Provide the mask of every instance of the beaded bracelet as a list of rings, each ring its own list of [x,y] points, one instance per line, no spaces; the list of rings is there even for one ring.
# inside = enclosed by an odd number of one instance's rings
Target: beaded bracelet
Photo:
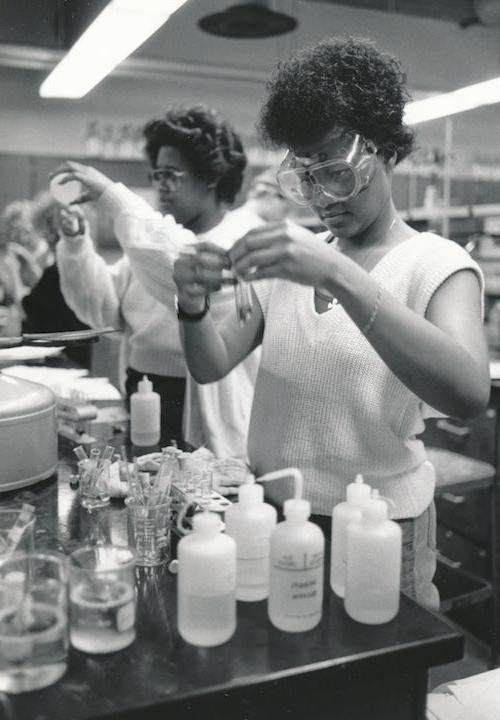
[[[383,286],[379,283],[375,302],[370,316],[366,324],[362,330],[362,333],[366,336],[370,331],[373,325],[379,310],[381,302],[383,291]]]

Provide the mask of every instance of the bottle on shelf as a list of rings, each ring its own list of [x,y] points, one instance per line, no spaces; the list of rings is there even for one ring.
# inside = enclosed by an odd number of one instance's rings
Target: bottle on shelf
[[[199,647],[211,647],[223,644],[231,638],[236,628],[236,543],[233,538],[221,532],[222,525],[217,513],[203,512],[193,515],[193,532],[181,538],[177,547],[178,567],[177,606],[178,629],[181,636],[186,642]]]
[[[388,503],[380,498],[377,490],[372,490],[371,500],[362,506],[362,519],[358,522],[351,522],[347,529],[347,563],[344,605],[347,613],[352,619],[365,624],[382,624],[390,621],[397,615],[399,608],[402,547],[402,532],[398,524],[388,518]]]
[[[320,528],[308,520],[311,510],[309,501],[302,499],[303,477],[297,468],[288,468],[283,470],[269,473],[259,478],[258,481],[267,481],[292,476],[295,482],[295,498],[285,500],[284,509],[285,520],[277,524],[271,534],[270,549],[270,582],[268,602],[268,615],[272,624],[279,629],[290,632],[302,632],[312,629],[320,622],[322,614],[325,538]]]
[[[140,382],[139,380],[137,391],[132,394],[130,398],[130,426],[131,440],[134,446],[145,447],[156,445],[160,441],[161,429],[160,395],[152,389],[152,383],[145,374]]]
[[[115,158],[117,153],[116,148],[116,140],[114,134],[114,129],[112,125],[105,125],[102,135],[102,157],[107,158]]]
[[[370,500],[371,487],[363,481],[363,476],[359,473],[353,482],[347,485],[346,500],[333,507],[332,516],[331,548],[330,584],[336,595],[343,598],[345,593],[345,580],[347,559],[346,554],[347,528],[349,523],[354,520],[361,520],[362,508],[365,503]]]
[[[123,125],[120,132],[117,142],[117,153],[119,157],[127,159],[133,158],[135,154],[135,147],[132,129],[129,125]]]
[[[236,541],[237,549],[237,583],[236,596],[238,600],[251,601],[259,601],[268,597],[269,589],[269,569],[270,537],[277,521],[277,512],[275,508],[263,501],[263,489],[261,485],[252,482],[241,485],[239,489],[238,502],[233,504],[226,510],[224,518],[226,529],[226,533]]]
[[[102,147],[98,124],[95,120],[88,123],[84,140],[84,154],[89,157],[100,157],[102,153]]]

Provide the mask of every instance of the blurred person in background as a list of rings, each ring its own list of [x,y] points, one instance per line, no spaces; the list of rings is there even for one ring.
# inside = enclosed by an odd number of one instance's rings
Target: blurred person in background
[[[38,281],[42,271],[32,252],[40,244],[32,223],[32,203],[27,200],[18,200],[10,203],[5,207],[0,215],[0,333],[4,336],[18,336],[21,332],[21,325],[23,314],[21,303],[22,299]]]
[[[51,258],[52,262],[46,265],[38,281],[22,299],[22,305],[24,316],[22,327],[24,332],[34,333],[85,330],[90,327],[81,321],[67,304],[61,291],[59,273],[55,258],[55,249],[62,232],[61,227],[62,215],[72,214],[53,198],[48,191],[35,196],[32,205],[32,223],[37,236],[43,238],[47,244],[48,251],[46,256],[47,260]],[[66,347],[64,352],[68,357],[89,370],[91,361],[91,345],[87,345]],[[70,231],[69,223],[66,230]],[[82,214],[79,210],[78,218]]]
[[[84,190],[80,201],[98,201],[98,211],[113,218],[115,235],[124,251],[124,257],[109,267],[96,251],[88,235],[67,239],[57,246],[57,260],[61,275],[61,286],[67,301],[81,319],[93,326],[111,325],[124,331],[127,344],[125,391],[130,396],[143,374],[148,374],[155,388],[164,398],[162,424],[174,421],[179,435],[185,391],[183,438],[196,447],[204,445],[218,457],[246,457],[246,440],[258,361],[258,352],[250,355],[225,378],[215,383],[201,386],[185,375],[184,357],[180,343],[172,273],[174,260],[183,247],[209,241],[227,250],[251,228],[264,222],[255,213],[248,213],[245,220],[235,221],[227,210],[234,202],[241,188],[247,161],[240,138],[228,122],[215,110],[203,105],[169,109],[162,118],[151,120],[144,128],[145,150],[151,167],[150,176],[157,193],[159,213],[138,196],[93,168],[72,161],[55,171],[82,182]],[[211,298],[213,311],[222,316],[235,312],[233,286],[225,286]],[[185,320],[196,322],[195,317]]]

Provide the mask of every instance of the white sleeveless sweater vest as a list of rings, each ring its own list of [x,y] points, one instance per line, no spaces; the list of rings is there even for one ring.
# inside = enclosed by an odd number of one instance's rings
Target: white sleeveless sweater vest
[[[346,485],[362,472],[366,481],[394,502],[396,518],[416,517],[430,504],[434,490],[434,471],[426,460],[424,444],[416,436],[424,430],[424,417],[439,414],[429,408],[394,375],[339,304],[321,315],[315,311],[313,288],[281,280],[254,284],[265,318],[262,358],[257,379],[249,432],[248,453],[251,466],[256,475],[290,466],[299,467],[303,473],[305,484],[304,497],[311,501],[313,514],[330,514],[334,505],[346,499]],[[458,244],[431,233],[420,233],[392,248],[377,264],[370,273],[388,292],[419,315],[424,316],[432,295],[447,278],[461,269],[473,269],[483,289],[481,269]],[[281,503],[292,494],[291,483],[276,481],[266,486],[266,494],[272,501]]]

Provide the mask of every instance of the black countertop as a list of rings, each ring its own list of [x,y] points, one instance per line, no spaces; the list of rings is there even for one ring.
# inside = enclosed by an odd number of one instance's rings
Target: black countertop
[[[182,640],[176,631],[176,577],[165,567],[136,569],[138,601],[137,639],[129,648],[107,655],[88,655],[71,648],[66,676],[49,688],[16,696],[0,695],[0,717],[6,720],[82,720],[86,718],[205,718],[252,719],[304,717],[367,718],[424,718],[427,668],[459,659],[463,653],[463,637],[440,618],[402,596],[400,612],[394,621],[382,626],[367,626],[355,623],[345,613],[342,602],[330,591],[326,569],[323,620],[314,630],[296,635],[276,630],[268,620],[266,602],[238,603],[238,627],[231,641],[215,649],[195,648]],[[36,546],[68,553],[86,541],[104,540],[124,545],[127,541],[127,517],[123,501],[113,500],[108,508],[89,512],[79,506],[77,492],[70,488],[68,480],[73,464],[62,458],[57,478],[2,495],[2,505],[17,505],[26,500],[37,508]]]

